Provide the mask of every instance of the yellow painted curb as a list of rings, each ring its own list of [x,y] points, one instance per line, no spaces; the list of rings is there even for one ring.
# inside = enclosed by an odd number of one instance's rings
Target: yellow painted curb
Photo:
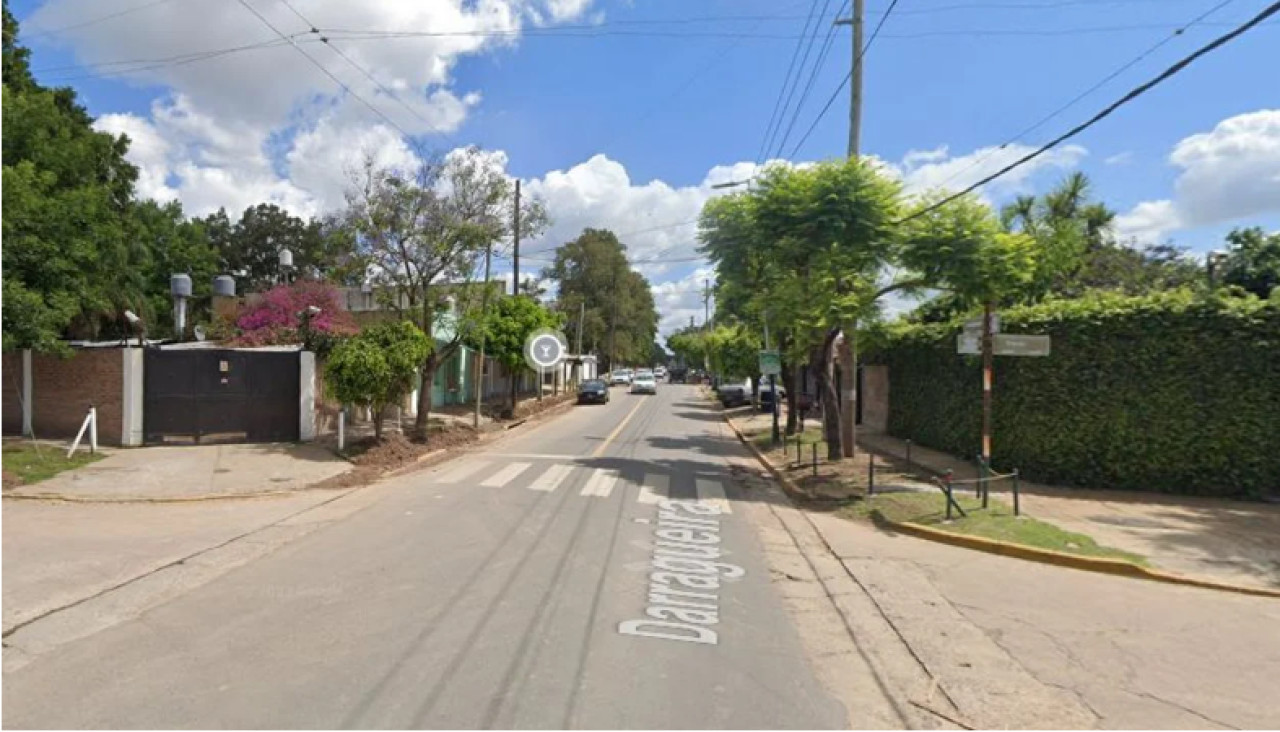
[[[960,547],[1024,560],[1094,572],[1248,595],[1280,598],[1280,590],[1245,586],[1202,580],[1144,567],[1116,559],[1082,556],[945,531],[910,522],[900,522],[889,519],[876,510],[874,520],[893,529],[919,538]],[[739,439],[775,478],[795,494],[801,492],[794,482],[779,471],[723,411],[722,416]]]

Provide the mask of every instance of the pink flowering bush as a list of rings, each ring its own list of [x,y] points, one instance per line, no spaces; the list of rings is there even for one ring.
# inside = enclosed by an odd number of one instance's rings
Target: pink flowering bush
[[[231,345],[247,347],[303,343],[302,319],[298,316],[310,306],[320,307],[321,313],[310,318],[309,327],[311,339],[322,338],[327,341],[339,336],[353,335],[358,330],[349,312],[343,309],[340,295],[337,289],[325,283],[312,281],[302,281],[289,285],[279,285],[266,292],[260,300],[243,308],[236,321],[238,335],[232,339]]]

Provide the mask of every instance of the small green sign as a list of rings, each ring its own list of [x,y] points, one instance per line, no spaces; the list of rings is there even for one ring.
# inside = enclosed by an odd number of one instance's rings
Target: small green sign
[[[779,352],[775,351],[762,351],[759,352],[759,369],[761,374],[766,376],[777,375],[781,375],[781,361]]]

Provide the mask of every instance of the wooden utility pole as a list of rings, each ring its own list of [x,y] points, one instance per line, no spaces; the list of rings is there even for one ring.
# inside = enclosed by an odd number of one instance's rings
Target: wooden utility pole
[[[514,244],[513,251],[513,286],[512,295],[519,295],[520,227],[520,181],[518,178],[515,182],[514,230],[513,231]]]
[[[482,327],[480,340],[479,359],[477,363],[475,382],[476,398],[472,425],[478,429],[480,418],[483,390],[483,382],[484,362],[486,351],[486,331]],[[486,247],[484,290],[482,297],[482,311],[481,315],[482,323],[487,316],[490,284],[490,271],[492,247],[491,241]]]
[[[836,342],[841,374],[840,420],[841,424],[841,452],[845,458],[856,456],[856,426],[857,366],[854,351],[856,335],[856,323],[850,327],[843,327],[843,338]],[[850,90],[848,157],[857,158],[860,150],[860,124],[862,99],[864,0],[853,0],[853,17],[836,21],[836,25],[852,25],[852,70]]]

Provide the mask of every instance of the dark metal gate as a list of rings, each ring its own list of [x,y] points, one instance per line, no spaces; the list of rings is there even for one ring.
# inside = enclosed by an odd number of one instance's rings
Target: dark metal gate
[[[146,349],[144,359],[144,404],[143,423],[145,442],[151,444],[296,441],[299,437],[300,358],[298,351],[176,350]]]

